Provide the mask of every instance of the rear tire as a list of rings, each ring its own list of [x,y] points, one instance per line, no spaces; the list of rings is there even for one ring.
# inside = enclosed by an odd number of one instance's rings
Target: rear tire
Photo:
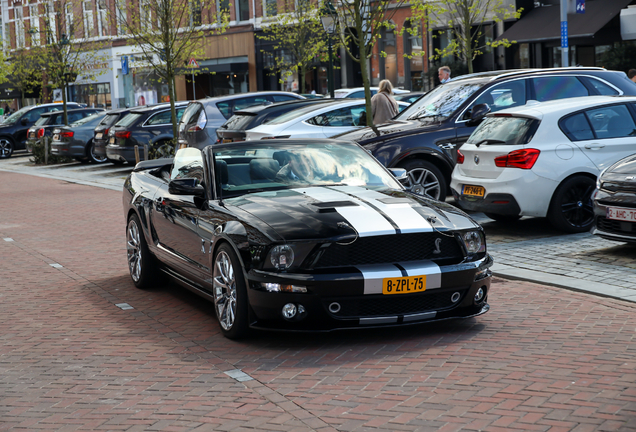
[[[143,233],[142,226],[137,215],[133,214],[128,220],[126,231],[127,249],[127,256],[129,271],[134,284],[139,288],[148,288],[152,286],[157,276],[158,268],[154,257],[149,250]]]
[[[405,186],[408,190],[421,195],[427,196],[434,199],[444,201],[448,190],[446,179],[440,170],[430,162],[418,159],[413,159],[397,165],[407,170],[407,174],[408,180]]]
[[[0,138],[0,159],[10,158],[11,157],[14,150],[14,145],[11,139],[3,137],[4,138]]]
[[[97,164],[104,163],[108,160],[105,156],[101,157],[95,154],[94,149],[95,151],[95,145],[93,140],[91,140],[88,144],[86,148],[87,158],[88,162],[95,163]]]
[[[570,178],[566,180],[557,188],[552,199],[548,213],[548,219],[553,226],[558,229],[570,233],[575,233],[589,231],[593,223],[594,217],[591,195],[595,188],[595,181],[588,177],[579,175]]]

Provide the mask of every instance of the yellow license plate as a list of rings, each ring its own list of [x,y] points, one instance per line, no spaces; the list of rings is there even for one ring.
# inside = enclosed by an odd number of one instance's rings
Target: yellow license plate
[[[53,134],[53,140],[58,141],[59,141],[60,137],[60,135],[59,134],[55,134],[54,136]]]
[[[114,144],[115,142],[115,137],[113,136],[111,137],[110,138],[110,144]]]
[[[228,143],[233,142],[233,140],[229,138],[224,138],[222,142],[224,143]]]
[[[426,275],[420,276],[401,277],[391,278],[383,278],[383,294],[404,294],[422,292],[426,290]]]
[[[474,196],[479,197],[484,197],[485,193],[485,188],[480,186],[466,185],[464,185],[462,191],[462,195]]]

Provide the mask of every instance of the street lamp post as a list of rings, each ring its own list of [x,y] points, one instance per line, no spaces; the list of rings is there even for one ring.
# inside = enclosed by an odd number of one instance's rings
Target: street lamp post
[[[321,22],[325,31],[328,36],[328,54],[329,58],[328,79],[328,90],[332,99],[334,98],[334,89],[333,66],[333,54],[332,37],[336,29],[336,22],[334,18],[336,11],[331,2],[327,1],[324,7],[323,13],[321,15]]]

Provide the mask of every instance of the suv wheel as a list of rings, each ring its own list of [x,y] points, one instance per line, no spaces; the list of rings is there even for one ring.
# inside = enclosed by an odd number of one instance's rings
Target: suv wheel
[[[0,159],[8,158],[12,156],[13,151],[14,147],[13,146],[13,142],[8,138],[0,138]]]
[[[431,198],[444,201],[446,197],[447,186],[446,181],[441,171],[430,162],[418,159],[414,159],[399,164],[399,167],[407,170],[407,175],[408,179],[404,186],[409,190],[414,193],[427,196]]]

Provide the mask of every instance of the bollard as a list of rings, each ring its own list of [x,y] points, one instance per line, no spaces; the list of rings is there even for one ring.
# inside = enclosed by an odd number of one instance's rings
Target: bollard
[[[134,147],[134,151],[136,163],[137,165],[140,162],[139,151],[138,145],[135,145]]]
[[[149,151],[148,144],[145,144],[144,147],[144,160],[147,161],[148,159],[148,153]]]
[[[48,146],[48,138],[49,137],[45,136],[41,139],[43,140],[44,148],[44,159],[45,165],[48,165],[48,157],[49,153]]]

